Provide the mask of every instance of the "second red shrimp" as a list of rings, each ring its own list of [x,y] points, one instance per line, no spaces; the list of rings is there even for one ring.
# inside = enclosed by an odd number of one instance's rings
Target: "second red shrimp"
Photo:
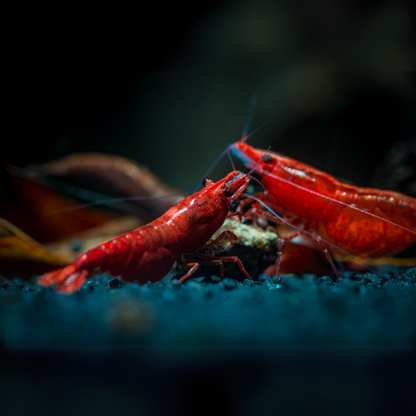
[[[211,243],[206,244],[227,218],[236,214],[229,214],[229,209],[233,201],[237,199],[248,185],[249,175],[233,171],[223,179],[215,183],[206,177],[203,181],[204,188],[198,192],[182,200],[157,219],[146,225],[121,235],[88,251],[76,259],[73,263],[66,267],[43,275],[37,282],[43,285],[55,285],[58,292],[69,294],[80,289],[85,280],[94,269],[109,273],[115,276],[119,275],[126,281],[136,280],[140,283],[160,281],[169,271],[176,260],[182,264],[182,256],[195,251],[205,245],[211,245],[218,241],[226,234],[230,235],[235,242],[238,238],[230,231],[225,231]],[[223,278],[223,262],[236,262],[246,277],[252,280],[237,257],[224,258],[208,256],[198,253],[203,260],[186,264],[191,269],[179,280],[184,281],[198,268],[199,264],[216,264],[221,266],[221,275]]]
[[[268,199],[272,205],[290,224],[310,234],[324,247],[323,241],[330,243],[335,249],[329,250],[346,253],[358,257],[378,258],[388,254],[402,251],[416,241],[416,199],[396,192],[353,186],[341,183],[332,176],[305,164],[273,152],[265,154],[264,150],[255,149],[247,144],[244,138],[232,146],[232,151],[250,167],[256,166],[255,170],[262,178],[262,183],[267,191]]]

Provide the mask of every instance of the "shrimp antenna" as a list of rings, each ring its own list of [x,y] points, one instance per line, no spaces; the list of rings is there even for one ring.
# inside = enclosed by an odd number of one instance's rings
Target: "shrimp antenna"
[[[278,113],[276,113],[266,122],[247,136],[244,136],[246,132],[247,132],[253,116],[256,103],[257,99],[257,95],[253,94],[251,101],[249,114],[245,124],[241,141],[245,141],[256,133],[276,117]],[[217,158],[214,162],[205,173],[203,177],[207,177],[209,173],[214,171],[219,161],[223,158],[226,153],[228,153],[233,169],[236,170],[230,154],[230,149],[235,145],[232,144],[226,148]],[[225,141],[218,126],[218,123],[216,123],[222,139],[225,144]],[[198,184],[194,191],[194,194],[198,190],[200,185]],[[250,173],[254,170],[252,169]],[[270,150],[270,148],[266,153]]]
[[[253,117],[256,104],[257,100],[257,94],[253,94],[251,99],[249,112],[247,117],[246,121],[242,134],[242,138],[243,140],[248,133],[251,122]]]
[[[191,192],[189,191],[184,191],[184,192],[154,197],[150,196],[146,197],[127,197],[115,198],[109,199],[109,198],[97,200],[94,201],[70,206],[54,211],[48,213],[47,216],[56,214],[61,212],[74,210],[102,205],[109,206],[113,204],[131,201],[155,200],[182,196]],[[117,208],[125,212],[136,215],[140,213],[140,211],[134,207],[130,208],[130,206],[126,207],[123,205],[121,209],[118,205]],[[94,196],[99,196],[101,195],[91,191],[89,191],[79,188],[79,191],[88,193]],[[75,194],[73,195],[76,197],[82,198]]]
[[[233,170],[236,170],[230,152],[230,147],[228,147],[217,122],[216,121],[216,125],[219,132],[221,138],[225,146],[225,150],[220,154],[214,162],[205,173],[203,177],[207,177],[208,175],[209,174],[214,172],[218,164],[225,154],[228,154]],[[199,185],[195,188],[194,193],[199,189],[200,184],[197,184]]]
[[[265,126],[276,117],[278,113],[275,113],[271,118],[262,125],[255,130],[251,133],[248,135],[244,137],[244,134],[241,140],[243,142],[245,142],[247,140],[261,129]]]
[[[265,207],[271,214],[277,218],[283,223],[301,232],[310,235],[314,240],[315,238],[313,233],[307,231],[297,227],[294,225],[286,221],[274,211],[265,203],[256,197],[250,194],[242,193],[241,195],[248,198],[252,199],[256,201]],[[372,267],[366,264],[366,263],[355,257],[346,251],[342,249],[335,244],[319,236],[318,236],[320,240],[351,258],[363,265],[368,269],[374,271]],[[332,267],[335,272],[334,266],[330,261]]]
[[[271,146],[269,146],[269,147],[265,152],[262,158],[259,158],[259,160],[257,162],[249,172],[247,175],[250,176],[252,172],[253,172],[260,162],[269,152],[271,148]]]
[[[224,138],[217,122],[216,121],[216,125],[219,132],[221,138],[225,147],[225,149],[229,157],[233,170],[236,170],[232,159],[231,154]]]
[[[263,184],[256,178],[251,175],[251,174],[255,169],[262,159],[259,159],[259,160],[247,174],[248,175],[246,176],[255,181],[267,192],[267,190]],[[271,146],[269,146],[269,147],[265,152],[263,156],[263,158],[268,154],[271,148]]]
[[[207,170],[203,176],[203,177],[207,177],[210,173],[214,171],[219,162],[224,156],[227,153],[228,149],[228,148],[224,150],[211,165],[208,170]],[[193,193],[195,193],[199,188],[200,184],[198,184]]]
[[[263,188],[266,193],[267,191],[264,185],[256,178],[251,175],[251,174],[255,169],[260,161],[260,159],[249,172],[249,173],[246,174],[246,177],[250,178],[250,179],[255,181],[256,182]],[[272,146],[270,146],[265,153],[263,157],[268,153],[271,147]]]
[[[139,208],[130,204],[126,204],[123,202],[146,200],[154,200],[181,196],[190,192],[182,192],[155,197],[149,196],[138,196],[115,198],[109,198],[108,196],[73,185],[67,184],[59,180],[52,178],[45,178],[42,174],[35,173],[19,167],[11,166],[7,169],[11,175],[23,178],[39,184],[43,186],[76,198],[91,201],[85,203],[72,205],[55,211],[49,212],[47,216],[56,214],[61,212],[74,210],[102,205],[111,206],[111,204],[118,204],[115,208],[130,214],[137,215],[141,212]]]
[[[326,200],[334,202],[356,211],[361,212],[367,215],[375,218],[387,223],[391,224],[404,230],[412,234],[416,235],[416,231],[413,231],[401,225],[372,213],[351,205],[347,203],[317,192],[307,188],[305,188],[300,185],[283,178],[270,174],[270,176],[280,181],[291,185],[292,186],[317,196]]]

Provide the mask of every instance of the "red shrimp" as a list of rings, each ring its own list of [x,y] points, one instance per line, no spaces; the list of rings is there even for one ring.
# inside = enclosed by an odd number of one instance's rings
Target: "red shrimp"
[[[203,181],[204,188],[198,192],[182,200],[157,219],[146,225],[121,235],[88,251],[76,259],[73,263],[66,267],[43,275],[37,282],[43,285],[56,285],[56,290],[62,293],[69,294],[80,289],[88,275],[95,269],[116,276],[120,275],[126,282],[136,280],[140,283],[159,281],[169,272],[176,260],[182,265],[182,255],[187,260],[187,253],[193,253],[202,258],[200,262],[196,262],[185,264],[191,269],[179,280],[183,282],[198,268],[199,264],[213,264],[220,265],[221,278],[223,278],[223,262],[236,262],[248,279],[252,280],[239,259],[235,257],[217,257],[194,253],[197,249],[214,244],[227,234],[236,242],[239,238],[230,231],[223,231],[213,242],[207,243],[213,235],[222,225],[225,219],[239,213],[229,213],[230,206],[242,193],[248,184],[250,174],[243,174],[234,170],[223,179],[215,183],[206,177]]]
[[[301,230],[292,235],[295,236],[304,231],[311,235],[320,244],[338,277],[340,276],[327,251],[324,241],[332,245],[331,252],[346,253],[361,258],[376,258],[402,251],[416,241],[416,207],[416,199],[396,192],[353,186],[341,183],[332,176],[307,165],[276,153],[255,149],[244,142],[248,136],[244,136],[240,141],[232,145],[233,153],[256,171],[262,178],[262,183],[267,191],[263,198],[268,200],[275,209],[291,224]],[[282,243],[291,239],[286,237]]]

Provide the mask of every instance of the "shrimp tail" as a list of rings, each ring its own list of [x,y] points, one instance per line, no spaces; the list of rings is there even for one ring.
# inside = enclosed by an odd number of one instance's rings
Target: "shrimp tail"
[[[105,243],[102,245],[94,248],[81,256],[73,263],[65,267],[45,274],[38,279],[38,283],[45,286],[49,286],[56,285],[57,292],[66,294],[70,294],[80,289],[91,271],[97,268],[101,269],[101,265],[105,258],[105,252],[102,247],[107,247],[109,243]]]
[[[38,283],[45,286],[49,286],[56,285],[56,291],[60,293],[66,294],[70,294],[80,289],[85,281],[89,273],[89,271],[85,269],[80,270],[76,270],[73,263],[72,265],[47,273],[38,279]]]
[[[89,273],[87,270],[83,270],[74,273],[69,276],[66,280],[56,286],[56,291],[63,294],[68,294],[68,295],[80,289],[85,281]]]

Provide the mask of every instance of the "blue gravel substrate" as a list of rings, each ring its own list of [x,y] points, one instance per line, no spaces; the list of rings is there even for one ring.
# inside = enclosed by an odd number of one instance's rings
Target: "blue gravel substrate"
[[[271,279],[263,275],[259,282],[246,281],[238,283],[230,279],[215,283],[189,281],[182,285],[176,281],[141,285],[134,283],[126,284],[107,275],[101,275],[86,283],[80,291],[70,296],[56,294],[52,289],[17,281],[0,284],[0,342],[5,346],[106,346],[110,345],[159,346],[381,346],[412,346],[416,340],[416,269],[379,274],[348,275],[339,283],[333,283],[329,277],[318,279],[313,275],[305,275],[301,278],[292,276]]]
[[[0,286],[0,412],[5,415],[85,414],[162,415],[185,415],[225,413],[229,415],[289,415],[416,414],[415,384],[416,360],[416,269],[404,271],[397,270],[380,274],[348,275],[337,285],[328,277],[318,279],[312,274],[300,278],[289,276],[272,279],[264,277],[258,282],[237,283],[230,279],[214,283],[190,281],[183,285],[175,281],[140,286],[136,283],[127,284],[104,274],[86,283],[80,292],[67,296],[55,293],[53,289],[16,281]]]

